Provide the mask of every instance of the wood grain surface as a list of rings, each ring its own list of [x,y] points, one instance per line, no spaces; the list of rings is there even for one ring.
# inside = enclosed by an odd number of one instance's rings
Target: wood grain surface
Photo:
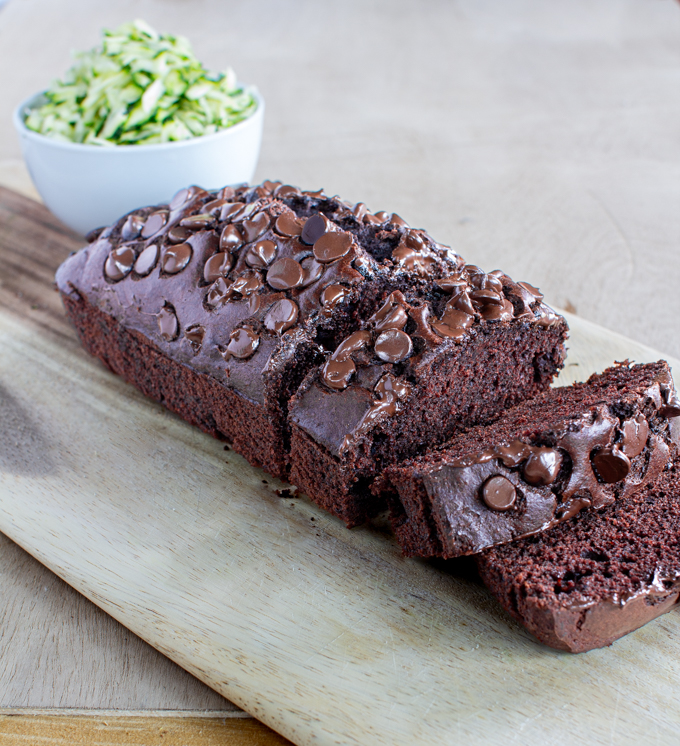
[[[76,239],[55,229],[43,208],[5,191],[0,194],[0,262],[7,265],[0,294],[0,381],[5,438],[0,445],[0,529],[86,597],[171,659],[295,743],[474,743],[507,744],[520,733],[523,744],[592,741],[674,743],[680,736],[677,666],[679,615],[671,613],[604,650],[573,657],[540,646],[496,605],[464,562],[428,563],[403,558],[391,536],[380,523],[351,531],[304,499],[281,499],[275,490],[281,486],[217,442],[190,427],[104,370],[81,350],[50,287],[53,268]],[[572,336],[563,381],[579,379],[619,358],[656,359],[657,353],[571,316]]]
[[[291,743],[257,721],[250,718],[215,716],[189,716],[161,714],[155,715],[132,715],[119,711],[111,711],[107,713],[73,714],[67,711],[35,711],[26,713],[16,712],[8,714],[0,712],[0,746],[13,746],[19,743],[27,746],[284,746]]]

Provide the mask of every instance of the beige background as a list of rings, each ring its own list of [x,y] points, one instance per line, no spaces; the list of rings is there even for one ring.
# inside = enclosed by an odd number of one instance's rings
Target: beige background
[[[552,303],[676,356],[680,355],[677,331],[680,223],[680,8],[674,0],[593,0],[564,3],[557,0],[490,0],[406,2],[159,2],[11,0],[0,12],[0,69],[4,70],[0,116],[0,173],[3,182],[30,192],[9,117],[12,108],[67,68],[70,50],[96,44],[98,29],[140,16],[163,31],[185,33],[208,67],[233,66],[242,80],[257,84],[267,101],[264,146],[256,178],[277,178],[309,188],[319,187],[397,213],[487,269],[498,267],[540,286]],[[230,708],[226,703],[89,604],[5,539],[0,545],[0,707]]]

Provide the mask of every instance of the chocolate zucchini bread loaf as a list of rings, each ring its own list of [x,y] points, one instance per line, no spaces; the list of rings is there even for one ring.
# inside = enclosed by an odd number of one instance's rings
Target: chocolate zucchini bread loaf
[[[667,466],[655,482],[644,487],[631,496],[618,500],[601,511],[584,512],[544,533],[486,551],[479,556],[477,562],[482,579],[504,607],[544,644],[575,653],[605,646],[676,606],[680,598],[680,460]]]
[[[507,407],[546,389],[563,362],[567,324],[542,302],[542,295],[529,285],[515,283],[499,271],[487,275],[394,214],[368,212],[363,204],[351,205],[321,192],[307,192],[276,182],[265,182],[257,187],[226,188],[213,193],[194,187],[179,192],[168,205],[138,209],[92,237],[91,244],[68,259],[57,272],[57,283],[67,310],[87,348],[114,371],[203,430],[226,439],[252,463],[291,481],[352,526],[378,510],[379,502],[369,491],[370,482],[384,465],[438,443],[462,426],[495,418]]]
[[[660,476],[676,447],[672,444],[668,417],[680,415],[680,407],[668,365],[662,361],[652,364],[630,366],[622,363],[583,383],[552,389],[508,411],[490,426],[477,426],[452,438],[444,447],[430,451],[417,459],[387,468],[376,487],[388,494],[393,528],[405,555],[450,557],[472,553],[544,530],[587,509],[600,509],[618,499],[624,499]]]

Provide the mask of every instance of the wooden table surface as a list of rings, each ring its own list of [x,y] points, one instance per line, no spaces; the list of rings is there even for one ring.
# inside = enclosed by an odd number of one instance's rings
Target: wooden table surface
[[[162,30],[186,33],[207,65],[218,69],[232,63],[243,80],[256,82],[267,102],[265,140],[256,178],[276,178],[366,201],[370,208],[394,210],[485,268],[501,267],[515,277],[541,286],[550,302],[679,357],[677,279],[680,231],[680,7],[672,0],[598,0],[568,3],[513,0],[320,4],[260,2],[255,14],[250,3],[111,2],[12,0],[0,12],[0,64],[14,74],[3,82],[3,115],[0,119],[0,182],[30,194],[31,189],[8,117],[13,106],[67,67],[69,51],[94,45],[99,28],[140,16]],[[52,731],[55,739],[141,743],[276,743],[282,741],[133,635],[76,593],[6,538],[0,536],[0,743],[11,743],[18,733],[37,742]],[[64,231],[58,245],[45,247],[44,266],[0,265],[0,303],[47,325],[57,298],[46,290],[55,265],[78,239]]]

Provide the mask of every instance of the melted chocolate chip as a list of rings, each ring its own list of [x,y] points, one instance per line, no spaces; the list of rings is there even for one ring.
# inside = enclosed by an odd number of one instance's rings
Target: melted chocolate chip
[[[431,326],[438,335],[445,338],[461,339],[466,336],[467,331],[472,325],[474,317],[466,312],[455,309],[447,304],[444,314],[440,320],[432,322]]]
[[[237,250],[244,244],[244,240],[242,234],[236,226],[229,224],[223,230],[220,237],[220,249],[223,251],[228,251],[232,252]]]
[[[134,264],[136,256],[133,249],[126,246],[122,246],[111,251],[107,258],[104,268],[104,272],[107,278],[113,281],[117,281],[121,280],[129,274]]]
[[[243,227],[243,232],[246,242],[253,242],[258,238],[269,228],[270,222],[269,216],[265,212],[260,212],[250,219],[244,221],[242,225]]]
[[[213,283],[219,278],[227,276],[233,265],[233,258],[231,254],[227,252],[222,251],[215,254],[208,259],[204,268],[204,280],[208,283]]]
[[[482,490],[482,498],[485,504],[492,510],[501,512],[509,510],[514,506],[516,499],[516,490],[513,484],[506,478],[500,475],[496,475],[489,478],[484,484]]]
[[[349,290],[344,285],[334,284],[326,287],[323,291],[320,297],[320,302],[324,308],[334,307],[338,304],[343,301],[345,297],[349,294]]]
[[[259,290],[263,286],[261,275],[257,271],[249,270],[245,270],[233,282],[229,289],[229,297],[237,295],[242,298],[247,297]]]
[[[166,225],[168,218],[168,211],[158,211],[149,215],[142,230],[141,234],[143,238],[149,238],[156,234]]]
[[[352,247],[352,235],[346,232],[331,232],[323,235],[314,243],[313,250],[315,258],[322,263],[331,263],[347,255]]]
[[[315,214],[307,219],[301,231],[301,240],[308,245],[312,245],[330,229],[333,229],[330,222],[323,214]]]
[[[307,287],[320,279],[324,273],[325,267],[321,264],[312,256],[304,257],[300,262],[303,270],[303,279],[300,286],[303,287]]]
[[[392,253],[392,259],[399,265],[404,267],[408,270],[423,275],[428,273],[436,262],[435,257],[427,253],[421,253],[403,244],[396,247]]]
[[[184,335],[187,340],[190,344],[194,354],[199,354],[205,335],[205,328],[198,324],[193,324],[186,328]]]
[[[403,306],[399,302],[400,300],[405,302],[404,296],[398,291],[394,291],[387,299],[383,305],[369,320],[377,331],[384,331],[390,329],[403,329],[408,320],[408,316]]]
[[[262,240],[249,247],[245,257],[246,263],[251,267],[263,269],[270,265],[273,261],[277,252],[277,246],[273,241],[267,240]]]
[[[296,287],[302,283],[304,273],[301,264],[287,256],[278,260],[271,265],[267,274],[267,283],[272,287],[278,290],[286,290]]]
[[[281,199],[294,196],[302,194],[299,188],[289,185],[282,184],[274,189],[274,196]]]
[[[171,305],[166,303],[157,315],[157,320],[160,336],[166,341],[172,341],[177,338],[179,331],[179,323],[174,309]]]
[[[371,340],[371,333],[365,330],[355,332],[348,337],[340,344],[322,370],[321,380],[330,388],[339,389],[346,388],[356,368],[351,358],[351,354],[365,347]]]
[[[121,238],[125,241],[130,241],[136,239],[141,233],[145,223],[144,219],[140,216],[136,215],[130,215],[122,226],[121,233]]]
[[[352,210],[353,215],[357,218],[357,220],[361,221],[368,211],[366,206],[364,202],[356,203]]]
[[[591,458],[594,470],[601,480],[606,483],[615,483],[624,479],[630,471],[630,461],[628,457],[615,446],[608,446],[595,451]]]
[[[178,226],[174,226],[168,231],[167,238],[169,242],[174,244],[183,243],[187,241],[192,235],[192,233],[189,229]]]
[[[542,300],[544,296],[543,295],[540,290],[536,288],[530,284],[526,282],[520,282],[516,283],[526,290],[533,296],[535,300]]]
[[[135,273],[141,276],[147,276],[153,270],[157,263],[160,253],[159,245],[153,244],[148,246],[141,252],[134,265]]]
[[[530,485],[539,486],[551,484],[555,481],[559,472],[562,462],[561,454],[557,450],[546,447],[533,447],[523,467],[523,476],[525,481]]]
[[[246,205],[242,202],[226,203],[221,209],[219,219],[222,221],[232,220],[238,217],[244,209]]]
[[[191,246],[187,243],[167,247],[162,258],[161,267],[166,274],[176,274],[183,270],[190,262],[193,252]]]
[[[265,316],[263,322],[267,329],[276,333],[280,333],[294,326],[298,318],[298,305],[293,301],[285,298],[274,303]]]
[[[290,237],[300,236],[302,231],[302,226],[299,220],[293,215],[287,213],[278,217],[275,223],[274,228],[277,233],[283,236]]]
[[[347,387],[356,369],[355,365],[351,358],[339,360],[330,359],[324,366],[322,372],[322,381],[331,388],[340,390]]]
[[[216,308],[216,307],[224,304],[229,298],[229,287],[224,278],[218,277],[209,290],[204,301],[209,308]]]
[[[253,330],[246,328],[240,328],[233,331],[230,336],[230,340],[225,351],[223,353],[224,360],[229,360],[232,356],[239,359],[246,359],[252,356],[259,346],[259,337]]]
[[[404,332],[397,329],[390,329],[381,333],[378,337],[375,344],[375,352],[380,359],[389,363],[396,363],[400,362],[410,355],[412,350],[412,342],[410,336]]]
[[[628,420],[623,423],[623,428],[622,451],[630,460],[639,454],[645,449],[649,434],[649,426],[644,416],[640,414],[633,419]]]
[[[215,219],[210,213],[202,213],[183,218],[180,222],[179,225],[190,230],[198,230],[208,228],[215,224]]]
[[[389,223],[396,225],[400,227],[409,228],[408,223],[404,220],[396,213],[392,213],[389,219]]]

